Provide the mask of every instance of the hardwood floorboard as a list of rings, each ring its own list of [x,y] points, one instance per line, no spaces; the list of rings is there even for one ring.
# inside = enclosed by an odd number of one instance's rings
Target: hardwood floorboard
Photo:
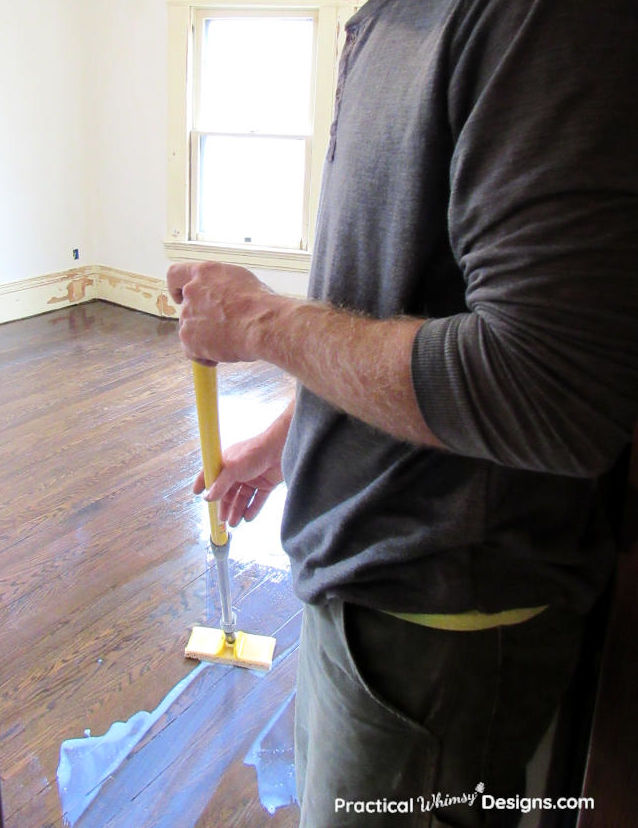
[[[276,493],[256,523],[236,529],[231,544],[231,574],[241,627],[252,632],[277,635],[276,661],[269,675],[211,664],[202,668],[182,656],[190,625],[202,622],[217,626],[219,612],[215,577],[206,564],[206,508],[190,489],[200,462],[196,419],[189,365],[180,355],[175,323],[98,302],[0,326],[0,465],[4,492],[0,509],[0,777],[5,828],[41,828],[60,825],[208,826],[294,826],[299,809],[285,799],[271,814],[264,805],[255,767],[243,763],[252,745],[293,691],[300,614],[278,538],[283,493]],[[225,444],[258,432],[286,405],[293,382],[269,365],[220,366],[219,376],[222,437]],[[100,769],[98,759],[120,731],[157,710],[161,713],[137,741],[118,740],[118,765]],[[72,762],[72,790],[58,790],[59,765],[62,747]],[[269,737],[281,740],[279,753],[292,750],[289,722],[284,732],[278,724]],[[85,795],[98,780],[97,795],[89,802]]]

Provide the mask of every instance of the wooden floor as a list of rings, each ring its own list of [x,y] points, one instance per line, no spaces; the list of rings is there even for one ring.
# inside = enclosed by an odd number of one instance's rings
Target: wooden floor
[[[217,665],[201,665],[182,656],[190,625],[207,621],[216,626],[219,614],[214,573],[206,568],[206,510],[190,488],[199,464],[197,429],[189,367],[180,352],[174,321],[161,320],[100,302],[0,326],[0,465],[2,484],[0,511],[0,781],[5,828],[36,828],[61,825],[187,828],[191,826],[294,826],[299,812],[292,800],[292,715],[300,607],[291,590],[289,572],[277,538],[283,494],[279,491],[255,524],[236,529],[231,544],[231,566],[241,629],[277,636],[274,669],[268,674]],[[291,381],[272,368],[261,364],[220,368],[222,438],[225,444],[260,431],[284,407],[291,391]]]

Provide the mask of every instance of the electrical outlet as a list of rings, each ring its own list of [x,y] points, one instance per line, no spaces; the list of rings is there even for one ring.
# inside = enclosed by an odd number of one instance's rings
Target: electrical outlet
[[[74,248],[72,251],[72,255],[74,260],[79,260],[79,250],[78,248]]]

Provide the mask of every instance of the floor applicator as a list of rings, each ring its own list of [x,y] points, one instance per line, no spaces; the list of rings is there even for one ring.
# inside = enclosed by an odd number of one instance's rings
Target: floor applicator
[[[197,626],[193,628],[185,651],[186,657],[215,662],[222,662],[244,667],[268,670],[271,666],[275,644],[275,638],[245,633],[236,629],[236,617],[232,609],[231,589],[228,563],[230,536],[224,523],[219,520],[217,502],[209,502],[210,531],[210,546],[215,559],[221,605],[220,629]],[[192,363],[196,401],[206,489],[211,486],[221,470],[221,448],[219,428],[216,367]]]

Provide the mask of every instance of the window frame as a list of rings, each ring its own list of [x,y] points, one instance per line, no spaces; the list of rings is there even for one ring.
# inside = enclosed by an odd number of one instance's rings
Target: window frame
[[[313,52],[312,56],[310,106],[310,125],[314,128],[308,133],[303,135],[269,136],[262,134],[253,135],[255,138],[278,137],[296,138],[304,141],[305,151],[305,178],[303,186],[303,201],[301,221],[301,235],[299,247],[273,248],[291,251],[299,250],[304,251],[309,249],[310,199],[312,148],[320,141],[315,124],[314,112],[315,98],[311,91],[316,89],[318,26],[318,14],[316,9],[284,8],[260,8],[240,6],[230,8],[217,6],[194,9],[192,14],[193,26],[193,66],[200,66],[202,57],[201,52],[204,20],[217,18],[241,17],[247,14],[262,17],[283,17],[311,18],[313,22]],[[193,71],[191,91],[192,97],[192,127],[190,131],[190,239],[197,242],[202,241],[208,244],[221,244],[199,235],[199,194],[198,184],[200,172],[200,141],[202,136],[220,134],[201,129],[201,116],[198,110],[201,102],[201,77],[199,72]],[[251,249],[263,249],[262,245],[250,244]],[[244,137],[253,137],[252,133],[240,133]]]
[[[323,161],[326,155],[337,80],[338,56],[343,43],[346,21],[362,3],[350,0],[222,0],[218,3],[208,0],[168,0],[168,106],[169,110],[168,139],[168,181],[167,185],[168,231],[164,246],[170,260],[221,260],[254,268],[305,272],[309,270],[319,198]],[[307,169],[307,228],[306,249],[263,247],[252,244],[220,244],[196,239],[196,209],[191,181],[194,153],[191,139],[196,136],[193,120],[195,49],[195,25],[207,11],[233,14],[266,12],[284,15],[288,13],[311,14],[316,20],[315,45],[313,122],[308,151],[310,159]]]

